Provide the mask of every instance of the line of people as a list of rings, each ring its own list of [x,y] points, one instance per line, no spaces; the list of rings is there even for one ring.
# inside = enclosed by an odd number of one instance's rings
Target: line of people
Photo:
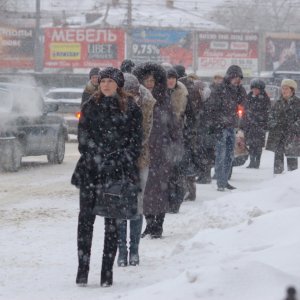
[[[93,211],[97,197],[101,194],[101,186],[109,181],[120,180],[125,173],[131,182],[139,185],[138,206],[136,217],[129,220],[121,220],[108,217],[104,217],[104,244],[100,282],[102,286],[111,286],[113,282],[113,265],[118,248],[117,266],[138,265],[140,261],[139,252],[140,237],[161,238],[166,213],[178,213],[183,200],[196,200],[196,180],[200,183],[211,183],[211,168],[215,167],[218,191],[236,188],[227,183],[234,156],[235,134],[237,126],[241,126],[244,130],[250,153],[250,168],[258,168],[266,131],[270,127],[268,149],[275,151],[275,162],[278,172],[283,169],[282,162],[285,151],[291,150],[287,141],[280,140],[276,145],[272,144],[272,130],[278,132],[278,125],[285,116],[284,131],[291,129],[299,139],[300,133],[300,117],[299,100],[295,95],[296,86],[294,81],[288,80],[282,83],[282,98],[270,113],[270,101],[264,91],[263,81],[258,80],[251,82],[251,92],[247,95],[242,85],[243,74],[240,67],[234,65],[228,68],[224,79],[216,78],[215,82],[210,88],[195,74],[187,75],[183,66],[161,65],[149,62],[136,66],[131,60],[125,60],[119,69],[109,67],[102,70],[93,67],[90,72],[90,79],[84,91],[82,99],[82,112],[78,127],[78,140],[80,157],[71,179],[72,184],[79,188],[80,206],[77,235],[78,267],[76,283],[82,285],[87,284],[89,271],[94,222],[96,217]],[[239,125],[237,113],[238,104],[245,107],[245,115]],[[294,158],[288,157],[288,166],[290,170],[295,169],[297,160],[294,152]],[[142,234],[143,214],[146,220],[146,227]],[[127,245],[127,225],[129,225],[129,245]],[[284,93],[285,87],[290,89],[292,93]]]

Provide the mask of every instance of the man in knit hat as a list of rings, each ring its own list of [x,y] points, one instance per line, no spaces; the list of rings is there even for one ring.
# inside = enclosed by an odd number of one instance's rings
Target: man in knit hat
[[[92,94],[98,90],[99,83],[98,81],[99,77],[99,73],[100,69],[97,67],[93,68],[92,68],[89,73],[89,80],[85,87],[82,97],[81,106],[87,101],[88,101]]]
[[[216,142],[215,147],[215,169],[218,191],[224,191],[225,188],[231,190],[236,188],[228,184],[228,180],[234,157],[235,133],[238,123],[237,109],[239,104],[241,104],[245,99],[247,95],[245,90],[241,85],[241,81],[243,78],[243,74],[241,69],[238,65],[233,65],[228,68],[222,84],[217,87],[212,92],[208,102],[207,108],[211,116],[209,123],[210,131],[214,133]]]

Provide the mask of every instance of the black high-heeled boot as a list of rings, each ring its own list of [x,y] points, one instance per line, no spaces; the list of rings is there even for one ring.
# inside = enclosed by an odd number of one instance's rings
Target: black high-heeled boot
[[[101,280],[100,285],[103,287],[108,287],[112,286],[113,282],[113,272],[111,271],[101,271]]]
[[[76,284],[79,285],[83,286],[87,285],[88,279],[89,268],[87,267],[78,267],[78,270],[76,278]]]

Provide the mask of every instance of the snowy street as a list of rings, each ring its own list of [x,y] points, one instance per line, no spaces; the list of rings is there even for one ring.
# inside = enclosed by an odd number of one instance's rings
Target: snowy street
[[[238,190],[222,192],[216,191],[216,182],[206,185],[197,184],[197,198],[195,202],[183,202],[179,214],[167,214],[165,220],[163,238],[157,240],[141,239],[140,250],[141,264],[136,267],[119,268],[114,264],[114,286],[105,289],[100,287],[100,273],[103,243],[103,218],[97,217],[95,225],[88,287],[78,287],[75,283],[77,267],[76,237],[78,208],[78,190],[70,184],[70,179],[79,155],[76,143],[67,143],[66,148],[66,157],[62,165],[49,165],[45,156],[24,158],[20,171],[16,173],[0,173],[0,299],[10,300],[87,299],[157,299],[254,300],[270,300],[283,299],[287,285],[295,285],[299,291],[300,283],[300,204],[300,170],[273,177],[273,152],[263,151],[261,169],[247,169],[248,162],[243,166],[234,168],[231,182]]]

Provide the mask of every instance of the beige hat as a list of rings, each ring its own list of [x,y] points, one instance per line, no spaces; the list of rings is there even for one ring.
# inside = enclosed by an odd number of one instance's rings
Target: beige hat
[[[297,88],[297,82],[291,79],[283,79],[281,83],[281,87],[283,86],[287,86],[294,89],[296,92]]]

